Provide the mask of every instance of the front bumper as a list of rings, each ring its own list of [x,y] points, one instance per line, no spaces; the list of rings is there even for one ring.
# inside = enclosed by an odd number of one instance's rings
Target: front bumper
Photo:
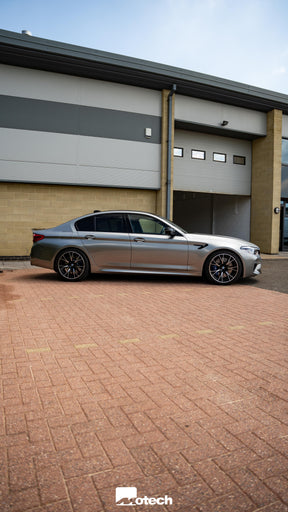
[[[255,262],[253,273],[254,276],[258,276],[259,275],[262,273],[262,263],[260,262],[256,263]]]
[[[243,278],[248,278],[253,276],[255,277],[261,274],[262,262],[260,255],[249,255],[248,259],[246,256],[244,263],[243,274]]]

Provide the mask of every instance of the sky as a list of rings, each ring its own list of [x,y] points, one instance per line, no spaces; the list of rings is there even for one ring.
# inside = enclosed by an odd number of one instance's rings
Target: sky
[[[288,0],[131,0],[0,0],[0,28],[19,33],[23,30],[30,30],[34,36],[120,54],[187,69],[283,93],[288,95]]]

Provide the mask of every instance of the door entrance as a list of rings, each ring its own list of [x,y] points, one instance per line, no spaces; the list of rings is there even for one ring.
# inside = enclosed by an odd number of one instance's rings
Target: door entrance
[[[282,251],[288,251],[288,198],[285,198],[281,200],[281,209],[280,230],[280,246],[279,250]]]

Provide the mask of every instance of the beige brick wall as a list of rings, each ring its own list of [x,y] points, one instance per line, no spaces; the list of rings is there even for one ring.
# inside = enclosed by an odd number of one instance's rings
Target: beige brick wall
[[[1,216],[0,229],[0,256],[29,256],[32,243],[32,228],[47,228],[55,226],[70,219],[89,213],[97,209],[101,210],[114,209],[134,209],[156,213],[156,191],[144,190],[84,187],[31,184],[7,183],[0,183],[0,212]]]
[[[267,136],[253,141],[252,162],[252,181],[251,204],[251,240],[260,246],[262,252],[270,254],[278,253],[279,249],[279,241],[280,215],[274,214],[274,208],[280,206],[281,192],[281,155],[282,133],[282,112],[278,110],[273,110],[267,114]]]

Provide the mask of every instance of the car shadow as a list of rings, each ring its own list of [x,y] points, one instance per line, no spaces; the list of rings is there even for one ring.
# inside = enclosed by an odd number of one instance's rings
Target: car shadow
[[[200,276],[188,276],[170,275],[148,274],[137,274],[107,273],[91,274],[83,281],[75,282],[70,283],[75,286],[79,284],[95,282],[96,283],[102,282],[145,283],[179,283],[202,284],[204,285],[208,283]],[[48,270],[40,273],[38,269],[37,272],[30,272],[20,277],[25,280],[48,282],[56,282],[68,284],[68,282],[60,279],[56,273],[56,272]]]
[[[150,274],[98,273],[100,274],[90,274],[86,280],[78,283],[70,283],[74,286],[83,283],[99,283],[103,282],[126,283],[177,284],[193,285],[201,284],[204,286],[215,287],[215,285],[209,283],[200,276],[189,276]],[[277,291],[281,293],[288,293],[288,260],[264,260],[262,263],[263,270],[261,275],[257,277],[252,277],[241,280],[230,286],[248,286],[252,288],[259,288],[273,291]],[[45,270],[32,266],[29,272],[21,276],[22,279],[43,282],[51,282],[68,283],[61,280],[55,272],[51,270]],[[9,272],[14,272],[14,270],[9,270]]]

